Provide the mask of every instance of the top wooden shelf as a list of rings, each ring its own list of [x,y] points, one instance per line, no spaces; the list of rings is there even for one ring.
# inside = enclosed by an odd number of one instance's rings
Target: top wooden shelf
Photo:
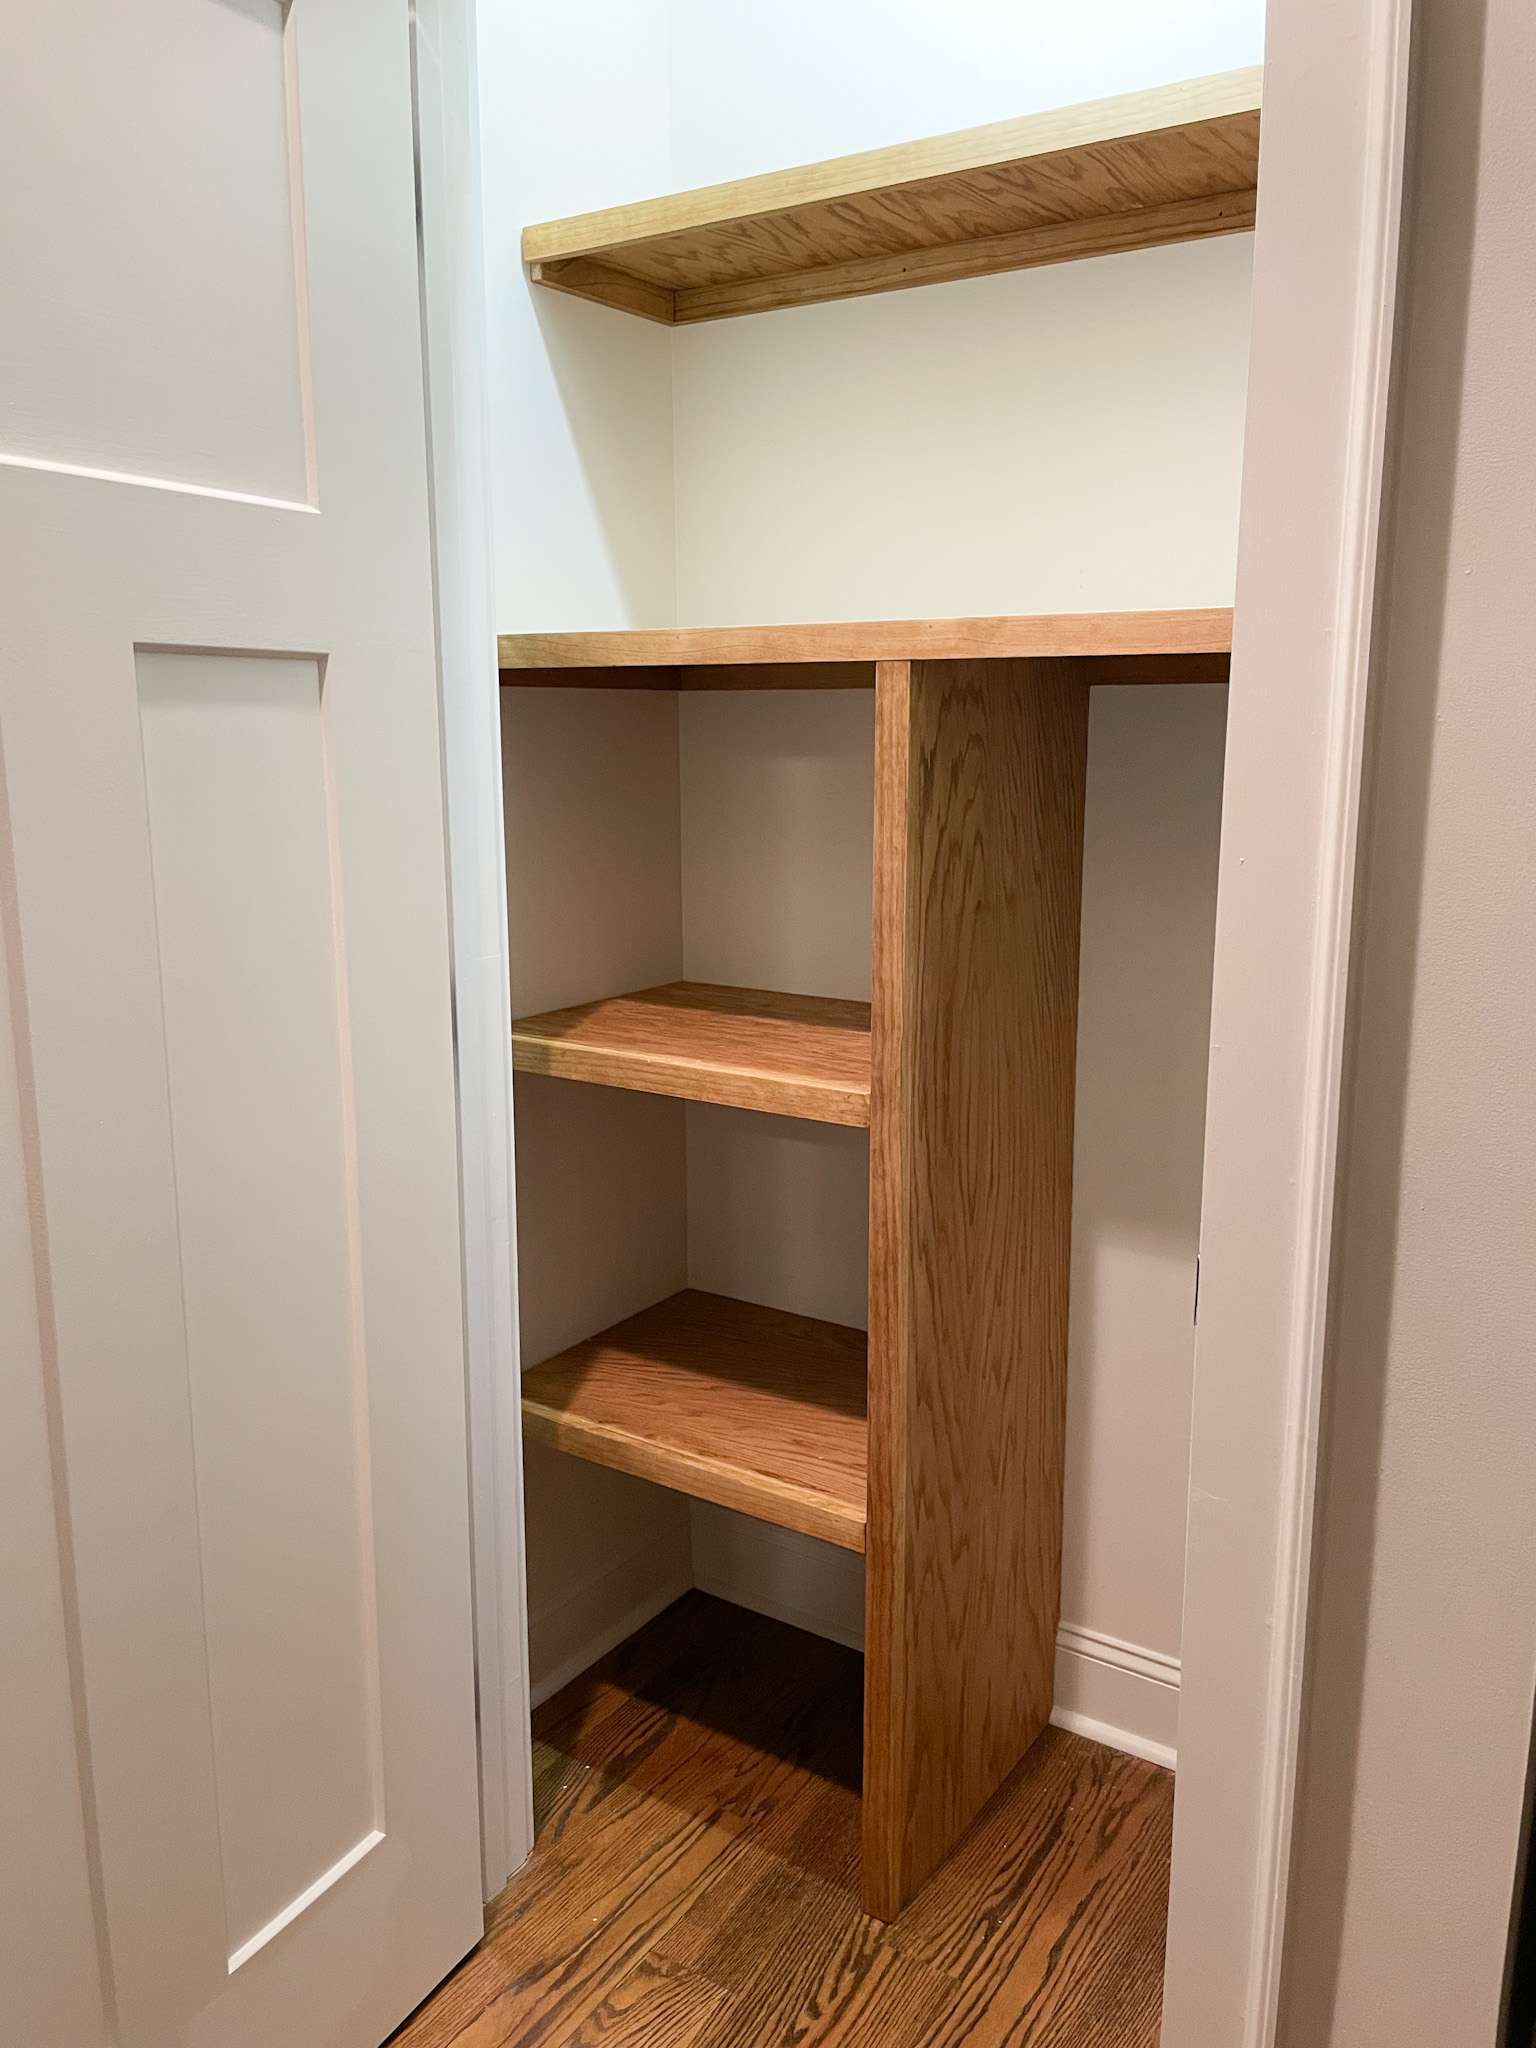
[[[522,251],[534,282],[663,323],[679,324],[940,282],[1250,229],[1254,224],[1262,71],[1257,66],[525,228]]]
[[[1225,681],[1231,640],[1231,608],[712,628],[636,629],[609,632],[504,634],[498,640],[501,681],[510,686],[543,685],[712,689],[775,687],[873,687],[875,663],[890,660],[1077,659],[1088,681]]]

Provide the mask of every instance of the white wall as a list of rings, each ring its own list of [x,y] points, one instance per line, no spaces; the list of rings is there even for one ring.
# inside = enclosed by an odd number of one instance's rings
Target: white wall
[[[528,288],[516,256],[521,225],[538,218],[1260,61],[1260,0],[1080,8],[843,0],[837,5],[536,8],[530,0],[481,0],[501,629],[1224,604],[1233,591],[1251,239],[1240,237],[674,331]],[[1058,1692],[1066,1711],[1164,1751],[1174,1742],[1195,1230],[1221,751],[1221,692],[1099,693],[1091,743],[1065,1614]],[[680,955],[690,976],[856,996],[867,994],[871,703],[866,696],[684,697],[679,715]],[[693,1105],[681,1113],[687,1173],[686,1272],[691,1283],[862,1323],[867,1142],[862,1135]],[[692,1565],[699,1581],[850,1637],[860,1628],[858,1573],[824,1547],[696,1506]],[[524,1208],[553,1164],[532,1168],[533,1130],[519,1140]],[[513,880],[515,944],[518,900],[541,889],[537,859]],[[1139,1051],[1122,1073],[1112,1047],[1129,1016]],[[530,1571],[543,1541],[532,1514]]]
[[[1078,1034],[1061,1645],[1057,1670],[1058,1710],[1141,1734],[1149,1744],[1175,1747],[1207,1054],[1227,692],[1218,686],[1096,688],[1091,695]]]
[[[790,0],[774,9],[683,0],[590,0],[578,10],[522,0],[479,0],[479,30],[500,630],[1228,602],[1230,598],[1246,337],[1248,237],[673,330],[527,286],[517,247],[523,224],[607,204],[1262,61],[1263,0],[1103,0],[1072,10],[1033,0]]]
[[[1263,0],[1096,0],[1073,9],[1033,0],[784,0],[768,9],[744,0],[671,0],[670,15],[671,180],[678,190],[1261,62]]]
[[[682,328],[673,343],[678,618],[693,625],[780,619],[888,618],[1217,605],[1232,601],[1252,239],[1245,235]]]
[[[562,295],[529,290],[520,258],[521,226],[669,185],[666,0],[588,0],[579,8],[522,0],[480,0],[477,8],[487,296],[490,432],[498,629],[572,629],[672,623],[676,601],[672,515],[671,338],[665,330]]]

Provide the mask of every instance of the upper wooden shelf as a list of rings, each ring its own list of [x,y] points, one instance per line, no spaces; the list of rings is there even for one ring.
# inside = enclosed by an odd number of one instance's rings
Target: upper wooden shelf
[[[532,1368],[522,1376],[522,1408],[527,1434],[557,1449],[860,1552],[865,1548],[867,1465],[867,1340],[863,1331],[688,1289]]]
[[[677,983],[518,1020],[513,1024],[513,1065],[520,1071],[845,1125],[868,1126],[870,1114],[870,1007],[867,1003],[686,982]]]
[[[879,660],[1069,658],[1080,660],[1088,682],[1189,682],[1226,680],[1232,625],[1231,608],[735,627],[648,629],[603,632],[503,634],[498,642],[502,684],[662,688],[871,687]]]
[[[525,228],[522,251],[534,282],[666,324],[680,324],[981,275],[1250,229],[1254,225],[1262,71],[1257,66]]]

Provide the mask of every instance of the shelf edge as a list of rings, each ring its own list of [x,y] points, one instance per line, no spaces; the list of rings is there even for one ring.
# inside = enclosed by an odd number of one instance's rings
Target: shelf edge
[[[724,1067],[676,1055],[587,1047],[518,1032],[513,1026],[513,1065],[515,1071],[651,1094],[859,1128],[869,1126],[869,1088],[783,1077],[776,1073],[737,1067]]]
[[[864,1552],[866,1517],[824,1493],[671,1447],[551,1407],[524,1392],[521,1403],[525,1429],[533,1439],[559,1451],[645,1479],[856,1552]]]
[[[1229,71],[760,175],[526,226],[521,242],[526,264],[609,255],[624,244],[721,225],[803,206],[841,200],[941,177],[1259,111],[1262,103],[1262,66]]]
[[[902,659],[1097,658],[1149,655],[1226,654],[1231,648],[1232,612],[1230,606],[1137,611],[1019,615],[897,621],[856,621],[720,627],[640,628],[593,632],[516,633],[497,636],[502,670],[580,668],[674,668],[863,663]]]

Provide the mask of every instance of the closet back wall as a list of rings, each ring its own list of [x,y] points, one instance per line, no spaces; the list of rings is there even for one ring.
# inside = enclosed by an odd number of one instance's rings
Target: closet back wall
[[[662,0],[603,0],[578,10],[481,0],[480,34],[500,628],[508,630],[1223,604],[1231,601],[1246,359],[1249,239],[1242,236],[672,331],[528,285],[517,244],[525,222],[1260,61],[1260,4],[1044,6],[789,0],[775,11]],[[1195,1250],[1224,692],[1095,692],[1087,828],[1063,1651],[1057,1702],[1156,1747],[1174,1742]],[[671,931],[686,972],[855,996],[866,993],[854,839],[868,813],[859,698],[836,696],[777,761],[745,765],[774,739],[751,700],[684,699],[680,709],[682,886]],[[686,1217],[655,1272],[671,1274],[681,1227],[690,1279],[850,1321],[861,1320],[862,1136],[673,1105],[688,1165]],[[588,1494],[612,1475],[582,1473],[582,1531],[530,1481],[530,1551],[547,1641],[574,1657],[600,1610],[622,1627],[641,1582],[619,1555],[640,1539],[677,1575],[677,1502],[615,1480],[612,1542]],[[857,1630],[858,1561],[698,1507],[691,1516],[694,1575],[845,1634]],[[734,925],[727,863],[779,893]],[[776,804],[801,807],[795,894],[772,848],[786,828]],[[546,770],[509,736],[509,807]],[[719,799],[732,773],[764,793],[755,820]],[[541,1303],[525,1300],[525,1357],[539,1356],[551,1324]],[[783,1228],[735,1232],[730,1217],[768,1207]],[[555,1000],[541,985],[513,987],[519,1011]],[[519,1098],[521,1155],[544,1129]],[[602,1558],[630,1608],[591,1585]],[[535,1263],[524,1202],[523,1265]]]

